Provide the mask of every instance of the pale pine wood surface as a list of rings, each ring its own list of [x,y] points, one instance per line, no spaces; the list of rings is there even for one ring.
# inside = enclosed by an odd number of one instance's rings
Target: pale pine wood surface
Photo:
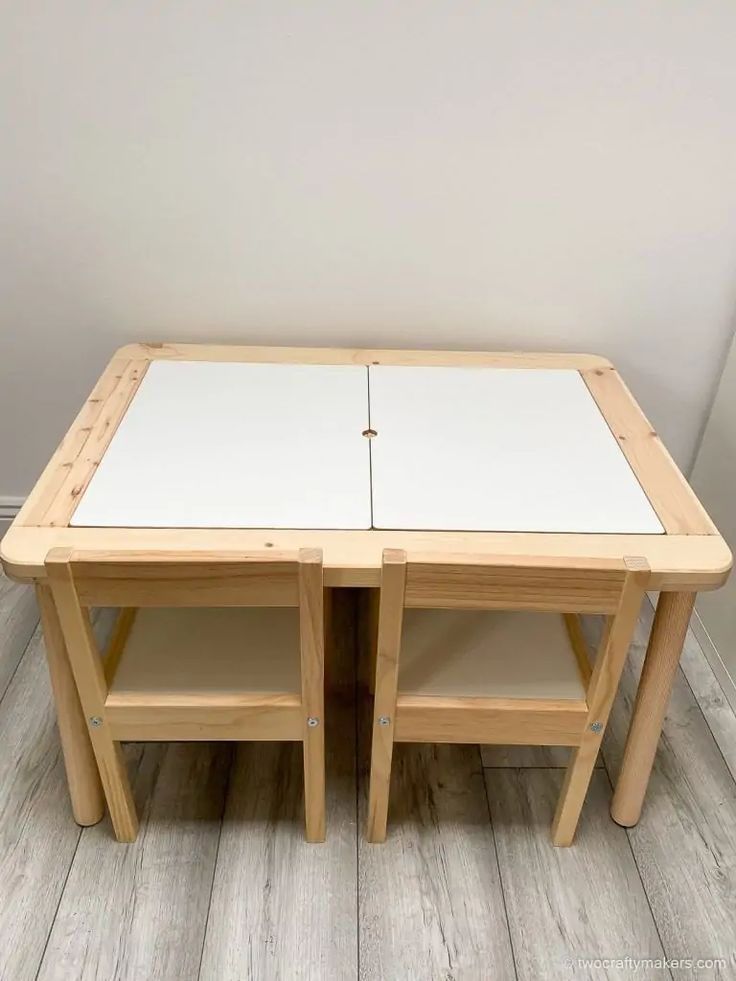
[[[21,661],[0,704],[0,975],[13,981],[144,978],[148,981],[295,978],[431,978],[499,981],[637,976],[553,965],[548,974],[537,969],[557,956],[644,956],[660,949],[670,956],[724,956],[730,963],[719,971],[657,971],[653,978],[736,979],[736,829],[735,818],[736,720],[693,637],[689,634],[644,813],[638,828],[627,831],[609,821],[610,785],[605,771],[597,770],[573,848],[560,851],[549,844],[549,821],[563,775],[548,752],[499,750],[485,774],[493,821],[489,819],[476,747],[397,746],[397,768],[405,790],[392,813],[386,845],[367,846],[357,817],[367,792],[365,769],[357,779],[353,681],[340,676],[340,701],[329,695],[327,843],[320,846],[303,842],[301,760],[298,747],[209,745],[128,747],[126,753],[142,816],[140,837],[135,845],[116,845],[108,821],[81,831],[71,819],[39,630],[22,653],[23,634],[0,634],[0,652]],[[652,612],[646,603],[604,743],[603,759],[615,779]],[[350,637],[351,600],[342,596],[343,635]]]
[[[264,532],[257,531],[201,528],[161,530],[124,528],[65,528],[147,366],[154,360],[238,361],[315,364],[491,366],[510,368],[556,368],[579,370],[599,384],[593,394],[620,445],[631,443],[630,464],[661,519],[665,515],[668,535],[578,535],[463,533],[432,532],[426,546],[428,550],[541,555],[619,557],[623,554],[645,554],[653,571],[651,588],[684,589],[716,588],[724,582],[731,563],[730,552],[610,363],[593,355],[505,352],[451,352],[237,347],[239,346],[132,344],[116,353],[3,541],[0,554],[5,569],[18,579],[44,578],[43,560],[51,547],[217,549],[237,547],[244,550],[263,547]],[[419,550],[426,535],[405,532],[393,541],[385,541],[374,531],[331,531],[312,539],[299,532],[298,545],[324,546],[327,585],[376,585],[383,545]],[[294,532],[279,533],[280,548],[294,546]],[[270,529],[264,535],[276,539]]]

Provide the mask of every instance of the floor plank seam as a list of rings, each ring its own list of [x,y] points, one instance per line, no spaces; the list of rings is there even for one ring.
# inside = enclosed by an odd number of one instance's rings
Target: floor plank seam
[[[642,891],[651,915],[653,924],[663,952],[665,957],[669,957],[667,952],[658,921],[651,903],[650,897],[639,865],[629,829],[623,828],[636,870],[642,887]],[[614,787],[605,757],[603,756],[604,768],[611,793],[611,799],[612,799]],[[675,981],[674,980],[671,970],[668,971],[671,981]],[[614,823],[612,817],[610,820]]]
[[[480,744],[477,748],[481,767],[481,773],[483,776],[483,787],[491,833],[494,846],[494,853],[498,872],[503,904],[504,917],[506,924],[515,976],[516,981],[519,979],[518,971],[517,956],[514,946],[509,916],[505,889],[499,856],[495,830],[493,822],[487,784],[485,779]],[[497,769],[508,769],[499,767]],[[490,767],[487,769],[495,769]]]
[[[231,785],[232,775],[234,770],[237,744],[232,744],[230,750],[230,758],[227,777],[223,797],[223,803],[216,849],[215,854],[206,915],[205,919],[197,976],[197,981],[201,981],[201,975],[210,917],[215,882],[217,874],[221,841]]]
[[[40,618],[36,618],[33,627],[25,644],[22,652],[14,668],[9,677],[0,697],[0,707],[26,655],[26,653],[36,632],[39,628]]]
[[[69,863],[53,916],[50,921],[45,943],[38,964],[36,972],[34,976],[34,981],[38,981],[39,976],[44,962],[48,946],[65,893],[69,879],[77,854],[84,830],[81,826],[78,831],[77,841]]]
[[[734,769],[727,759],[717,735],[710,724],[702,706],[701,701],[693,688],[685,671],[684,671],[681,666],[677,669],[682,676],[688,689],[691,693],[707,729],[710,733],[720,756],[735,785],[736,783],[736,777],[734,774]],[[711,673],[719,689],[723,694],[724,702],[736,722],[736,713],[734,713],[718,679],[703,653],[702,648],[697,640],[695,640],[701,655],[704,659],[709,672]]]

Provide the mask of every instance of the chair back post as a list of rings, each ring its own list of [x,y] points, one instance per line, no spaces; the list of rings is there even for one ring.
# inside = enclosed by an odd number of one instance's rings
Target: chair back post
[[[645,559],[637,557],[625,557],[624,563],[627,570],[617,609],[613,615],[608,618],[586,694],[589,710],[589,721],[591,725],[599,721],[605,727],[616,692],[639,615],[644,594],[649,579],[650,569]]]
[[[323,558],[321,549],[304,548],[299,551],[299,591],[300,649],[303,725],[303,744],[305,783],[305,811],[307,840],[315,843],[325,839],[324,704],[324,609]]]
[[[387,816],[386,802],[388,798],[394,737],[400,648],[404,609],[407,563],[406,552],[396,549],[384,549],[382,559],[381,585],[378,622],[371,763],[367,834],[369,841],[378,842],[385,840]]]
[[[556,846],[567,846],[572,843],[579,818],[599,751],[639,615],[644,594],[649,580],[650,570],[645,559],[638,557],[625,557],[624,562],[626,573],[617,608],[613,615],[608,617],[593,671],[586,692],[588,712],[580,742],[572,751],[552,826],[552,840]]]
[[[100,654],[92,629],[88,611],[80,603],[73,575],[71,549],[54,549],[48,555],[45,564],[49,583],[64,637],[75,681],[83,707],[88,717],[100,718],[104,713],[104,703],[109,690]]]
[[[98,648],[93,633],[88,611],[80,602],[73,574],[72,551],[68,549],[54,549],[48,554],[45,565],[54,602],[83,711],[86,717],[90,739],[104,790],[116,836],[121,841],[133,842],[137,836],[138,818],[120,744],[112,738],[106,718],[105,703],[109,690]]]

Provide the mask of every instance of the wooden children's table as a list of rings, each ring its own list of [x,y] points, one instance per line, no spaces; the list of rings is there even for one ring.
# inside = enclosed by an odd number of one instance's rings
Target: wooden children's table
[[[387,546],[414,552],[581,558],[643,556],[651,569],[649,588],[661,593],[611,811],[616,821],[627,826],[637,823],[696,592],[718,588],[732,565],[730,551],[610,362],[590,355],[273,348],[135,343],[117,351],[3,540],[0,555],[8,576],[36,583],[74,815],[83,826],[97,822],[105,809],[96,766],[44,569],[49,549],[253,551],[321,546],[327,587],[378,587],[382,552]]]

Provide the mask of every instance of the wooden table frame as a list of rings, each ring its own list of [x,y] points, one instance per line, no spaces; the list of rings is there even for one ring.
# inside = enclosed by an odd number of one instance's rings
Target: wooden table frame
[[[612,808],[613,818],[625,826],[637,823],[696,593],[721,586],[731,567],[731,552],[612,365],[605,359],[590,355],[251,347],[177,344],[131,344],[116,352],[1,543],[0,558],[9,577],[36,583],[74,816],[84,826],[100,821],[104,805],[86,722],[81,710],[43,564],[51,548],[111,550],[173,549],[214,551],[323,548],[326,587],[378,587],[384,547],[411,552],[443,552],[459,554],[516,554],[570,558],[620,558],[625,555],[644,556],[651,569],[648,589],[661,591]],[[526,533],[225,529],[74,528],[68,524],[151,361],[159,359],[277,363],[479,366],[578,370],[612,431],[665,530],[665,535],[573,534]]]

